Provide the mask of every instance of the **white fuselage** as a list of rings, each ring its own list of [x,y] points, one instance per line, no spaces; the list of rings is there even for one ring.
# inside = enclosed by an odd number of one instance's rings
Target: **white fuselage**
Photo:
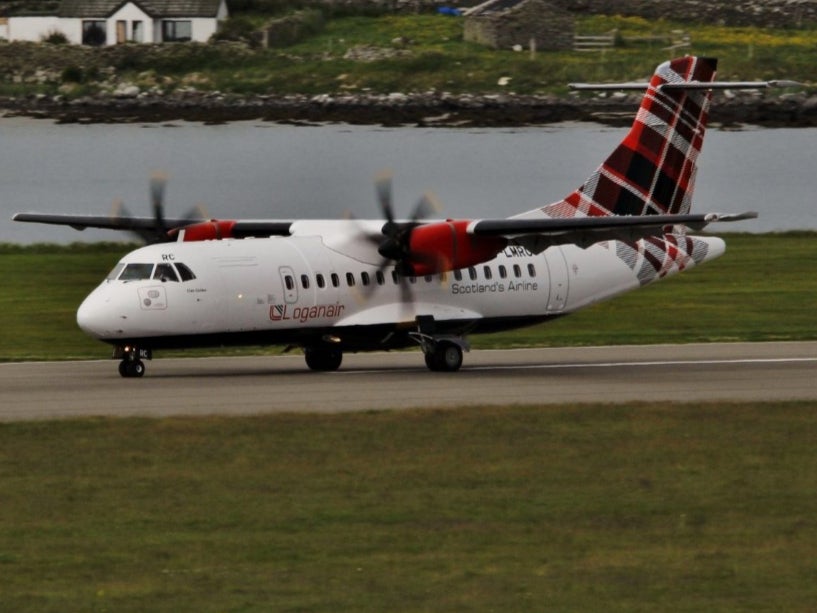
[[[377,349],[406,344],[399,332],[420,318],[433,321],[439,330],[455,334],[512,328],[565,314],[646,284],[637,274],[638,264],[623,261],[613,240],[583,249],[574,246],[552,247],[537,255],[520,246],[510,245],[490,261],[467,269],[424,277],[399,279],[372,245],[357,239],[362,227],[376,222],[343,221],[325,222],[297,222],[292,236],[165,243],[140,248],[124,256],[114,272],[83,301],[76,317],[81,328],[90,335],[113,344],[138,343],[149,348],[223,344],[315,343],[328,335],[349,349]],[[656,279],[696,264],[690,257],[670,260]],[[708,249],[705,261],[723,253],[723,242],[716,238],[695,238]]]

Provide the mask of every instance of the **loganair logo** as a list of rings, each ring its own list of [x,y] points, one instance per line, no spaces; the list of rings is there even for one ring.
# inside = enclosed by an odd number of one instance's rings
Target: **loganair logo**
[[[291,305],[282,304],[270,305],[270,321],[296,321],[300,323],[304,323],[318,319],[338,319],[345,310],[345,305],[341,304],[336,304],[318,305],[310,307],[291,307]]]

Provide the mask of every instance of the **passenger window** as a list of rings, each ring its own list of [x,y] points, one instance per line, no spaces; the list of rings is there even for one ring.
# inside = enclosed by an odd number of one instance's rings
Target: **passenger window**
[[[477,273],[476,268],[472,267],[468,267],[469,276],[470,280],[476,280],[477,278]]]
[[[370,278],[369,273],[365,271],[361,273],[361,281],[364,286],[366,286],[370,285]]]
[[[119,279],[123,281],[140,280],[150,279],[154,266],[153,264],[147,264],[134,263],[126,265]]]
[[[376,280],[377,284],[382,286],[385,282],[385,278],[383,273],[381,270],[377,270],[376,273]]]
[[[486,280],[490,280],[492,277],[492,272],[489,266],[487,266],[487,265],[483,267],[484,276]]]
[[[295,287],[295,283],[293,277],[289,275],[285,275],[285,279],[284,277],[286,289],[292,291]]]
[[[301,278],[301,284],[303,289],[308,289],[310,285],[310,280],[308,275],[302,273]]]
[[[391,272],[392,280],[395,285],[399,284],[399,278],[396,269],[393,269]]]
[[[196,278],[195,274],[192,271],[189,267],[182,263],[176,263],[175,265],[181,279],[184,282],[192,280]]]
[[[318,287],[322,289],[325,288],[325,280],[323,275],[319,273],[317,274],[316,275],[316,282]]]
[[[331,281],[333,287],[337,288],[340,284],[339,276],[335,273],[331,273],[330,277]]]
[[[462,271],[459,269],[458,269],[454,271],[454,277],[456,281],[462,281]]]
[[[174,282],[178,282],[178,278],[175,271],[171,265],[166,263],[160,263],[162,264],[157,264],[153,276],[153,280],[160,280],[164,282],[170,281]]]
[[[507,278],[507,273],[506,268],[503,264],[498,267],[499,276],[503,279]]]
[[[517,264],[514,264],[513,267],[514,276],[519,279],[522,275],[521,267]]]
[[[355,286],[355,279],[353,273],[347,271],[346,276],[346,281],[348,286],[351,287]]]
[[[530,262],[527,266],[528,272],[531,277],[535,277],[536,275],[536,271],[534,265]]]
[[[424,278],[427,283],[431,283],[433,278],[432,275],[425,275]]]

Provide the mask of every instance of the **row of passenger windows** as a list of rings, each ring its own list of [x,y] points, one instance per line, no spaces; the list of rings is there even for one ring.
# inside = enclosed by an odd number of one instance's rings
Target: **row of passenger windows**
[[[366,271],[361,272],[357,278],[354,273],[346,272],[344,276],[346,286],[353,287],[359,283],[365,287],[374,284],[382,286],[386,284],[388,275],[393,285],[399,284],[399,276],[394,269],[388,274],[381,270],[377,270],[373,275]],[[505,279],[511,276],[518,279],[523,277],[523,269],[521,265],[515,264],[509,269],[504,265],[500,265],[495,269],[488,265],[481,266],[482,280]],[[341,277],[336,273],[331,273],[328,278],[321,273],[315,273],[314,278],[315,285],[319,288],[326,288],[328,284],[336,288],[341,286]],[[453,276],[456,281],[470,280],[474,281],[479,280],[479,271],[476,266],[453,271]],[[300,285],[301,289],[307,289],[311,286],[312,278],[306,274],[300,274]],[[287,290],[295,290],[296,282],[292,275],[285,275],[284,280]],[[532,278],[536,276],[536,270],[533,263],[527,263],[526,268],[527,275]],[[418,282],[418,277],[410,276],[407,280],[414,285]],[[434,280],[434,275],[427,275],[422,278],[428,283]]]

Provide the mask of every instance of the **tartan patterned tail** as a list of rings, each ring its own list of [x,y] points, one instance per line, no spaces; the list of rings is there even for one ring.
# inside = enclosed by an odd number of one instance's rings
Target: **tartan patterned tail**
[[[709,82],[714,78],[717,60],[709,58],[684,57],[661,64],[653,76],[630,131],[618,147],[583,185],[564,199],[540,209],[550,217],[670,214],[687,214],[690,210],[696,172],[696,161],[702,146],[712,90],[658,90],[659,86],[666,83]]]

